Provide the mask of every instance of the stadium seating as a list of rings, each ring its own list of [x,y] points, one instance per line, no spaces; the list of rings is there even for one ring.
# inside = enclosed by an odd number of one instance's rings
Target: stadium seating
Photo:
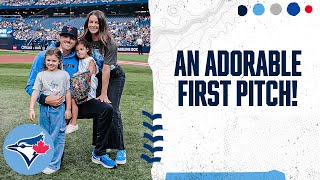
[[[22,17],[13,17],[9,18],[5,17],[1,17],[0,22],[0,28],[7,28],[14,27],[14,38],[18,40],[26,40],[27,45],[31,39],[35,39],[37,41],[41,38],[46,38],[49,40],[56,40],[58,36],[59,32],[64,25],[68,25],[76,27],[79,29],[79,33],[82,33],[86,17],[73,17],[65,16],[47,17],[43,16],[41,17],[30,17],[22,19]],[[150,46],[150,17],[143,17],[123,16],[107,15],[107,23],[118,45],[123,46],[134,46],[136,45],[135,41],[141,36],[145,46]]]
[[[35,6],[52,5],[56,5],[75,4],[88,4],[88,3],[92,4],[99,3],[118,2],[130,1],[134,1],[138,2],[140,0],[4,0],[0,2],[0,6]]]
[[[106,19],[107,17],[107,22],[117,22],[122,23],[130,21],[134,21],[134,17],[126,16],[107,16]]]
[[[40,26],[44,28],[45,29],[52,29],[59,28],[59,27],[64,25],[66,22],[70,20],[70,17],[52,17],[50,18],[49,18],[45,20],[43,20],[40,24]]]
[[[2,18],[0,22],[6,21],[7,22],[11,23],[19,19],[17,18]]]
[[[75,18],[70,21],[64,25],[68,25],[76,27],[79,29],[84,25],[85,21],[86,18],[84,17],[77,17],[79,18]]]
[[[25,18],[24,21],[26,24],[31,24],[36,22],[40,22],[42,20],[46,18],[44,17],[31,17],[33,18],[29,17],[27,18]]]
[[[4,0],[0,5],[1,6],[23,6],[32,5],[34,4],[36,0]]]

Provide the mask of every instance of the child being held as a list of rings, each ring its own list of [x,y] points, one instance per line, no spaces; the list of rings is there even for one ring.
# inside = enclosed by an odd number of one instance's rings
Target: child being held
[[[96,91],[98,84],[98,78],[97,80],[96,75],[98,72],[98,68],[94,59],[88,54],[91,54],[90,48],[88,44],[84,41],[83,40],[79,40],[76,45],[76,53],[79,60],[78,72],[73,75],[73,76],[77,76],[82,73],[88,72],[91,79],[89,83],[90,89],[88,93],[88,97],[84,100],[88,101],[94,98],[96,98]],[[68,134],[78,130],[77,117],[78,119],[78,107],[77,102],[74,98],[73,96],[72,101],[72,118],[66,129],[66,134]]]

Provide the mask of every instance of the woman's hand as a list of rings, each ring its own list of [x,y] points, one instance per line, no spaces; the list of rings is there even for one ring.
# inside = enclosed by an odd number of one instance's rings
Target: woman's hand
[[[112,102],[109,100],[107,95],[109,82],[110,76],[110,65],[103,64],[105,65],[103,65],[102,74],[102,82],[101,95],[95,99],[97,99],[101,101],[101,102],[110,103]]]
[[[100,102],[111,103],[111,101],[109,100],[107,95],[103,95],[101,94],[100,96],[95,99],[102,101]]]

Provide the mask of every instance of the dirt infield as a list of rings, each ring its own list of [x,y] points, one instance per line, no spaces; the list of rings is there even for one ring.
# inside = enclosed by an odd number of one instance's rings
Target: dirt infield
[[[23,55],[0,55],[0,64],[17,63],[32,63],[35,57],[35,55],[25,54],[21,54]],[[132,61],[126,60],[119,60],[118,63],[120,64],[129,65],[133,65],[140,66],[149,67],[149,64],[145,62]]]

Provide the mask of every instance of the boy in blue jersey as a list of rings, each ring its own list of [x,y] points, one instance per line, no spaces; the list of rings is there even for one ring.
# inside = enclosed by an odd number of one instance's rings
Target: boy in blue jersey
[[[112,120],[113,108],[111,104],[105,103],[93,98],[79,106],[79,118],[93,118],[93,126],[97,128],[99,136],[92,138],[95,140],[94,144],[96,145],[92,153],[95,156],[92,156],[97,162],[107,168],[112,168],[116,167],[116,163],[111,159],[109,157],[106,153],[108,137],[110,133],[111,124]],[[70,77],[78,71],[78,60],[74,48],[78,38],[77,33],[77,28],[70,26],[64,26],[61,31],[59,41],[52,47],[56,47],[60,49],[62,53],[63,70],[69,73]],[[45,51],[41,51],[43,52],[38,53],[33,62],[26,87],[26,91],[30,96],[34,90],[32,88],[34,85],[37,74],[42,70],[44,63],[44,59]],[[56,92],[48,96],[41,94],[38,97],[37,101],[42,105],[47,106],[51,106],[55,107],[61,105],[65,97],[57,95],[60,92]]]

